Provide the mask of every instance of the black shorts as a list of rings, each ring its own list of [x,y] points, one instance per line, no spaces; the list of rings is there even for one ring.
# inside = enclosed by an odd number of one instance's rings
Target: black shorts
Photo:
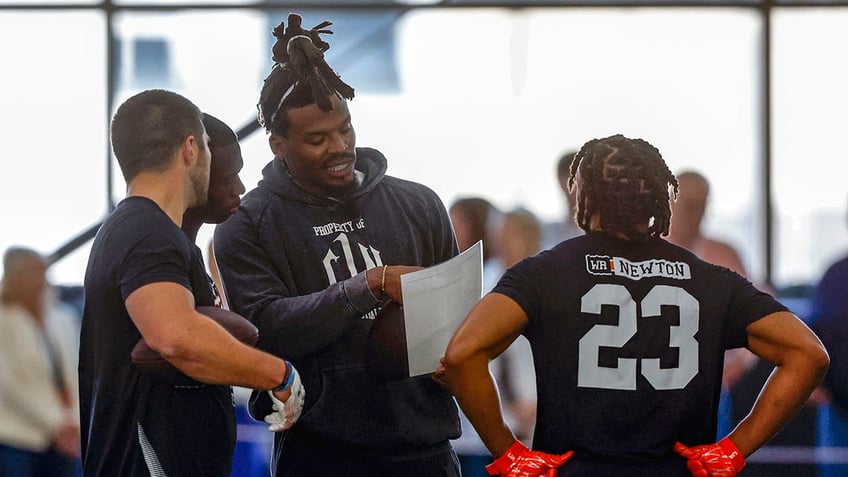
[[[347,447],[341,448],[337,445],[311,438],[289,431],[286,435],[281,446],[277,450],[275,458],[275,477],[320,477],[324,476],[365,477],[460,477],[459,463],[456,454],[448,441],[428,449],[417,451],[408,458],[400,457],[396,454],[382,456],[374,452],[357,452]]]

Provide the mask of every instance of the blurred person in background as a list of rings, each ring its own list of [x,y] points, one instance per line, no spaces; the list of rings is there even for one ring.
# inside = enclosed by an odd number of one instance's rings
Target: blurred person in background
[[[820,400],[817,417],[816,443],[821,458],[818,467],[819,477],[841,477],[848,476],[848,464],[843,453],[840,463],[830,463],[829,448],[848,448],[848,292],[848,257],[844,257],[832,264],[826,271],[814,289],[812,303],[812,313],[810,319],[810,326],[818,335],[830,354],[831,363],[822,385],[824,399]]]
[[[519,336],[500,356],[491,362],[494,375],[498,382],[506,421],[514,431],[518,439],[528,445],[532,442],[536,413],[536,385],[532,353],[529,343],[524,336]],[[542,225],[534,213],[522,208],[518,208],[504,214],[496,233],[499,259],[504,270],[508,270],[526,258],[534,256],[541,251]]]
[[[524,259],[535,255],[541,250],[542,226],[536,215],[532,212],[523,208],[517,208],[504,214],[497,229],[497,245],[498,257],[502,263],[504,270],[508,269]]]
[[[677,199],[671,205],[673,221],[668,236],[668,241],[691,251],[704,261],[726,268],[746,278],[747,274],[739,254],[733,246],[723,241],[709,237],[703,231],[703,223],[708,205],[709,191],[709,184],[705,176],[695,171],[685,171],[678,174],[679,192]],[[735,423],[733,412],[732,391],[734,387],[757,363],[757,357],[745,348],[739,348],[726,351],[724,361],[717,435],[723,436],[729,433]]]
[[[501,219],[502,212],[485,198],[469,196],[460,198],[454,201],[449,208],[450,217],[460,252],[465,251],[477,242],[482,240],[483,270],[483,293],[491,289],[500,277],[504,269],[497,255],[497,245],[495,236],[492,232]]]
[[[710,188],[706,177],[696,171],[684,171],[677,174],[679,186],[679,194],[677,200],[671,203],[673,220],[667,240],[689,250],[705,261],[727,268],[743,276],[747,275],[740,256],[736,249],[728,243],[708,236],[703,232],[703,223],[708,205]]]
[[[80,446],[77,365],[79,319],[70,308],[56,301],[47,277],[48,264],[43,256],[29,248],[13,247],[6,250],[3,259],[3,278],[0,284],[0,477],[68,477],[77,475]]]
[[[556,164],[556,173],[557,181],[561,191],[564,202],[564,216],[561,221],[546,224],[543,231],[543,238],[541,244],[541,249],[549,249],[563,241],[584,234],[575,221],[576,201],[574,190],[568,187],[568,183],[570,172],[570,167],[576,153],[576,151],[570,150],[561,155]]]

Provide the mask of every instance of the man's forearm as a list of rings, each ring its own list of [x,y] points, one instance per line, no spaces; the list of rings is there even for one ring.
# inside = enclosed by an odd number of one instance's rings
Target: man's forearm
[[[466,362],[448,371],[450,378],[450,387],[463,411],[490,452],[495,456],[501,456],[517,439],[504,422],[501,411],[499,398],[494,380],[488,370],[488,362],[482,355],[479,360]]]
[[[363,316],[372,311],[378,302],[368,289],[364,273],[330,286],[324,290],[307,295],[291,297],[279,297],[266,304],[253,320],[260,330],[259,347],[275,354],[296,360],[317,352],[334,342]]]
[[[769,440],[795,415],[815,388],[821,381],[827,368],[827,361],[818,355],[806,355],[788,360],[786,364],[777,367],[766,382],[750,413],[740,423],[729,436],[746,458]]]
[[[203,317],[194,323],[190,333],[186,333],[169,348],[169,352],[162,354],[169,362],[186,374],[197,380],[211,384],[224,384],[256,389],[271,389],[282,383],[286,372],[285,362],[281,359],[239,342],[220,326]]]

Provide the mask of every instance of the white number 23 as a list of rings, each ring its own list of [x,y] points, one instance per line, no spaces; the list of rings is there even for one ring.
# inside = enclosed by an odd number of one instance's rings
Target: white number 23
[[[579,340],[578,387],[624,390],[637,390],[637,361],[641,361],[641,373],[656,390],[683,389],[698,373],[699,344],[694,337],[698,330],[699,303],[690,293],[678,287],[662,285],[655,286],[638,305],[624,286],[611,284],[597,284],[581,298],[581,312],[600,315],[602,305],[613,305],[619,307],[619,325],[595,325]],[[679,310],[679,325],[670,327],[669,347],[679,348],[679,365],[673,368],[660,368],[660,360],[656,358],[618,358],[617,367],[601,367],[598,360],[600,347],[622,348],[637,332],[637,306],[641,306],[642,320],[661,317],[661,305],[676,306]]]

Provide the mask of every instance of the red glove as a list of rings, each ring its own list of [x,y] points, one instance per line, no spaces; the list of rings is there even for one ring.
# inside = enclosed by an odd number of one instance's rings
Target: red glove
[[[737,447],[729,438],[725,437],[716,443],[691,447],[687,447],[677,441],[674,447],[674,451],[683,457],[687,459],[687,466],[693,477],[732,477],[737,475],[745,465],[744,457]]]
[[[556,476],[556,469],[564,463],[573,455],[573,450],[560,455],[549,454],[529,449],[517,439],[505,453],[496,459],[485,468],[490,475],[499,475],[505,477],[535,477],[539,476],[552,477]]]

